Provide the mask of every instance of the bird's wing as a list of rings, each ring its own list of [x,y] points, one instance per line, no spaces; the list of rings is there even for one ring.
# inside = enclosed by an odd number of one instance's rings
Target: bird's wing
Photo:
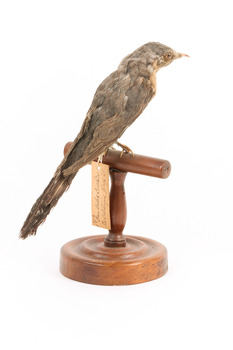
[[[82,157],[76,161],[71,165],[63,170],[63,174],[65,177],[75,173],[82,167],[97,157],[111,146],[118,138],[113,136],[115,133],[116,126],[116,122],[119,117],[118,115],[114,115],[112,118],[108,119],[101,124],[96,128],[94,132],[92,141],[88,145],[84,152]]]
[[[62,170],[64,177],[75,173],[82,167],[97,157],[111,146],[123,133],[141,113],[152,98],[154,93],[150,81],[142,77],[138,78],[132,82],[131,76],[115,76],[104,84],[102,83],[97,91],[90,109],[90,114],[88,114],[83,124],[81,137],[77,137],[67,159],[63,164]]]

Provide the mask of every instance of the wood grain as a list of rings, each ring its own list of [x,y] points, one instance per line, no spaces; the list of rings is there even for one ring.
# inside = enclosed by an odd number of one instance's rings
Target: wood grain
[[[67,243],[62,247],[61,251],[60,270],[63,275],[74,280],[91,284],[104,285],[127,285],[136,284],[153,280],[162,276],[166,273],[168,268],[167,257],[167,250],[162,244],[153,240],[147,238],[132,236],[126,236],[127,244],[125,247],[117,248],[110,248],[105,246],[104,241],[105,235],[99,236],[92,236],[80,238]]]

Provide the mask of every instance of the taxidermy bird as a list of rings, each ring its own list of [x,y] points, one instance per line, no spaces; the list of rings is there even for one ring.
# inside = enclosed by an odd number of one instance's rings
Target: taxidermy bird
[[[97,89],[80,131],[55,173],[49,184],[33,206],[20,232],[20,237],[24,239],[31,235],[35,235],[39,225],[43,223],[53,207],[55,206],[62,195],[69,187],[72,181],[79,169],[98,157],[111,147],[121,136],[124,132],[140,115],[156,93],[156,73],[162,68],[168,65],[176,59],[180,58],[188,55],[179,53],[169,47],[156,42],[150,42],[137,49],[122,60],[118,68],[103,81]]]

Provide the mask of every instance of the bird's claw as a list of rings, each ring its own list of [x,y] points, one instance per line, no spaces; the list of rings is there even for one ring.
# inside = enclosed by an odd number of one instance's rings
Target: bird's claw
[[[121,159],[124,153],[131,153],[132,155],[133,156],[134,156],[134,152],[127,146],[123,144],[119,143],[121,142],[116,142],[117,145],[122,148],[122,151],[120,157]]]

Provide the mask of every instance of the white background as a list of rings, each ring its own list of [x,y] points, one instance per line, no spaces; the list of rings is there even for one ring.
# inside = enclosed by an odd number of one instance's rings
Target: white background
[[[0,291],[1,349],[131,349],[233,349],[232,328],[233,309],[232,294],[233,243],[232,202],[233,195],[232,134],[232,29],[232,12],[229,1],[134,1],[6,1],[2,0],[0,7],[0,72],[1,192]],[[66,279],[59,272],[59,248],[69,240],[92,234],[104,234],[105,230],[91,227],[90,198],[90,166],[86,167],[79,172],[70,189],[62,198],[36,236],[23,241],[18,239],[18,233],[32,205],[47,184],[62,158],[63,147],[66,142],[75,139],[99,83],[116,68],[123,57],[148,41],[159,41],[191,56],[177,61],[158,73],[156,96],[136,122],[126,131],[121,140],[137,153],[167,159],[172,163],[172,173],[168,179],[164,180],[129,174],[126,181],[128,217],[125,233],[150,237],[166,245],[169,255],[169,273],[162,278],[145,284],[119,287],[107,287],[88,285]]]

